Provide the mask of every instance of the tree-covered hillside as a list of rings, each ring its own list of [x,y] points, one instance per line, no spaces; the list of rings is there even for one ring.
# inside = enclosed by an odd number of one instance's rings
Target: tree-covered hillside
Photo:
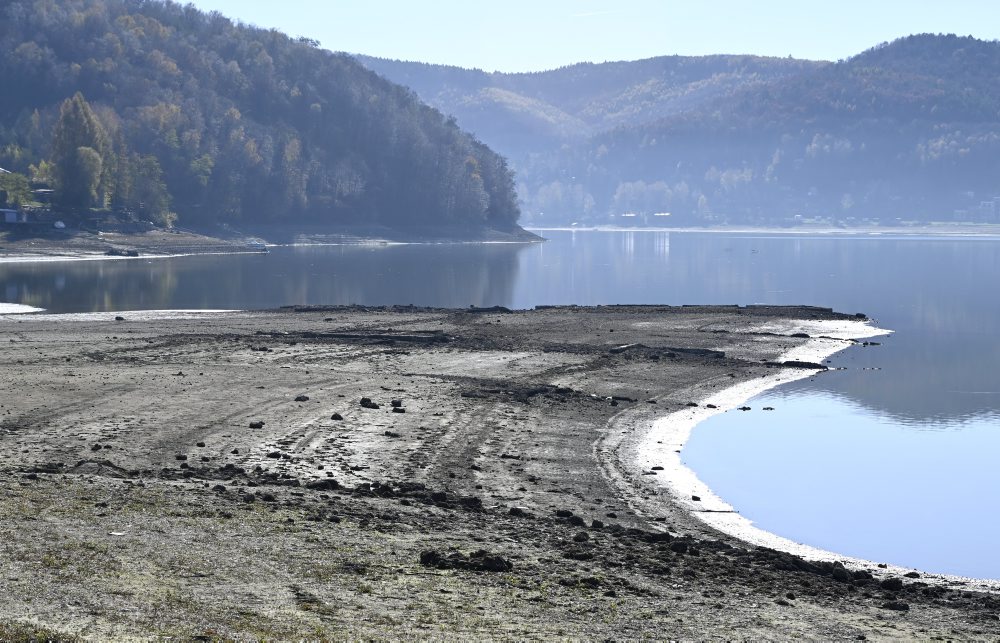
[[[0,166],[56,187],[56,198],[62,208],[113,208],[136,211],[160,222],[241,222],[515,227],[519,215],[512,177],[505,160],[404,88],[383,79],[348,56],[323,50],[314,42],[291,39],[280,32],[235,24],[217,13],[206,14],[189,5],[157,0],[5,0],[0,7]]]
[[[728,83],[705,80],[718,92],[685,91],[690,100],[666,102],[660,112],[635,108],[631,115],[599,123],[572,112],[591,129],[573,141],[544,142],[545,149],[524,157],[512,156],[528,221],[537,224],[570,222],[623,223],[622,214],[633,214],[629,222],[652,222],[651,214],[672,213],[658,220],[684,225],[724,223],[786,224],[818,217],[830,221],[1000,221],[1000,43],[953,36],[918,35],[885,44],[834,64],[804,64],[783,68],[774,60],[774,74],[733,75]],[[624,63],[622,75],[632,87],[657,86],[647,61]],[[575,74],[574,93],[589,97],[589,105],[607,105],[607,82],[591,82]],[[455,107],[460,122],[492,145],[504,146],[506,138],[479,127],[465,112],[467,100]],[[450,94],[417,89],[428,100],[449,111],[442,98]],[[507,109],[493,107],[497,119],[506,118]],[[728,61],[727,57],[707,57],[705,61]],[[623,96],[625,106],[637,91]],[[622,114],[607,108],[601,114]]]
[[[825,63],[765,57],[720,55],[699,57],[665,56],[636,61],[576,64],[549,71],[526,73],[491,73],[441,65],[396,61],[358,56],[359,61],[391,80],[409,87],[430,104],[457,118],[458,122],[517,163],[519,167],[538,154],[567,143],[577,142],[615,127],[638,125],[683,112],[737,90],[766,83],[818,68]]]

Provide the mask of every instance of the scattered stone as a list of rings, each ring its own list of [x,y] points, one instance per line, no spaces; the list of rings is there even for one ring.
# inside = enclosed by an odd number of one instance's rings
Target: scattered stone
[[[266,454],[267,459],[268,458],[277,459],[281,458],[282,454],[278,451],[272,451]]]
[[[313,490],[336,490],[340,488],[340,484],[335,480],[327,478],[327,479],[314,480],[306,483],[305,488]]]
[[[713,404],[706,404],[706,408],[712,409],[716,409],[718,408],[717,405]]]
[[[881,588],[891,591],[898,591],[902,589],[904,585],[902,579],[894,577],[890,577],[883,580],[880,584]]]
[[[121,316],[116,316],[115,319],[115,321],[125,321],[125,317]]]
[[[522,507],[515,507],[510,508],[508,513],[512,516],[517,517],[526,517],[529,515],[527,509]]]
[[[299,395],[294,398],[294,401],[299,402],[304,402],[309,401],[309,397],[305,395]]]
[[[249,423],[249,428],[254,429],[260,429],[264,427],[265,423],[264,421],[253,421]]]
[[[594,519],[592,522],[591,527],[594,529],[600,529],[604,527],[605,526],[603,522],[604,521],[602,521],[598,519]]]
[[[393,407],[392,410],[393,413],[405,413],[407,409],[400,407]]]
[[[206,443],[204,442],[200,442],[196,443],[196,446],[200,448],[204,448],[206,445]]]
[[[184,454],[176,454],[175,456],[175,460],[182,461],[188,460],[188,456]]]
[[[765,411],[772,411],[776,410],[773,408],[775,407],[767,406],[762,408]]]
[[[692,501],[700,502],[701,500],[700,496],[696,495],[692,495],[691,497]]]
[[[337,421],[341,421],[343,420],[343,416],[339,413],[336,412],[331,415],[331,420]]]
[[[738,410],[743,411],[750,411],[751,409],[751,407],[747,406],[742,406],[738,408]]]
[[[98,444],[94,444],[91,448],[91,451],[98,451],[102,449],[102,445]]]
[[[692,401],[687,403],[686,406],[691,407],[697,407],[699,406],[698,403]]]
[[[581,531],[574,535],[573,540],[576,542],[585,542],[589,541],[590,537],[587,532]]]
[[[921,577],[921,576],[918,572],[912,571],[903,575],[905,576],[905,577],[913,579],[917,579]]]
[[[404,405],[401,399],[392,399],[390,403],[392,408],[400,408]]]
[[[362,397],[360,403],[360,407],[368,409],[378,409],[379,405],[371,400],[370,398],[366,397]]]
[[[480,572],[510,572],[513,568],[513,563],[499,555],[489,553],[485,550],[479,550],[468,555],[455,551],[445,554],[435,550],[422,551],[419,560],[422,566],[440,569],[457,569]]]
[[[394,438],[398,438],[402,435],[398,433],[393,431],[387,430],[383,434],[387,437]]]
[[[908,603],[901,601],[896,600],[887,602],[881,605],[882,610],[883,609],[895,611],[909,611],[910,607]]]
[[[217,484],[212,487],[212,490],[216,492],[223,493],[227,490],[225,486],[220,484]]]
[[[573,517],[574,513],[570,510],[566,509],[558,509],[555,513],[556,517],[563,518],[568,518]]]
[[[656,466],[651,467],[652,472],[653,471],[663,471],[664,469],[664,467],[658,465]]]

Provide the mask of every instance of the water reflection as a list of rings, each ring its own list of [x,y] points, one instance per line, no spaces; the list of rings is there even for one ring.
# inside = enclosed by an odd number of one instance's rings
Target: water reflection
[[[31,305],[55,312],[77,312],[169,308],[265,308],[297,304],[408,304],[451,307],[510,305],[519,267],[517,255],[525,246],[511,244],[467,245],[297,247],[277,248],[265,255],[198,256],[164,259],[0,264],[0,288],[7,302]]]
[[[942,427],[995,411],[999,396],[972,392],[1000,392],[1000,340],[994,332],[1000,325],[1000,271],[1000,240],[772,236],[675,233],[574,233],[574,244],[566,243],[570,233],[549,232],[550,242],[521,255],[522,273],[532,278],[517,281],[514,304],[522,307],[545,303],[607,304],[616,303],[691,304],[807,304],[832,307],[843,312],[867,312],[884,327],[898,331],[877,347],[844,353],[837,358],[848,370],[791,386],[842,396],[903,424]]]

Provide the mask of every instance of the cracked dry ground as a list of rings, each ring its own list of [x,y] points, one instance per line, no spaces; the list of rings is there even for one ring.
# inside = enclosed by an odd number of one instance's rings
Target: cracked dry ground
[[[157,637],[280,638],[406,637],[753,638],[997,638],[1000,603],[996,596],[925,578],[899,579],[743,545],[691,518],[628,463],[629,448],[647,422],[730,383],[760,376],[782,352],[808,339],[754,331],[783,320],[840,317],[813,308],[607,307],[545,309],[525,312],[342,308],[215,314],[32,315],[0,317],[1,443],[5,456],[0,472],[0,639]]]

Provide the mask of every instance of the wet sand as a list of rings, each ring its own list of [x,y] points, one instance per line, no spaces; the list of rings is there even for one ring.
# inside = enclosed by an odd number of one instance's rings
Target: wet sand
[[[0,639],[32,634],[102,639],[156,636],[246,638],[433,637],[719,638],[994,638],[1000,635],[998,596],[863,567],[803,558],[742,542],[697,518],[637,455],[656,421],[737,385],[800,371],[775,365],[816,338],[793,337],[802,322],[861,320],[822,309],[775,307],[630,307],[550,308],[524,312],[364,308],[316,308],[255,312],[192,312],[0,315],[0,440],[5,456],[0,472],[0,587],[7,599],[0,607]]]

